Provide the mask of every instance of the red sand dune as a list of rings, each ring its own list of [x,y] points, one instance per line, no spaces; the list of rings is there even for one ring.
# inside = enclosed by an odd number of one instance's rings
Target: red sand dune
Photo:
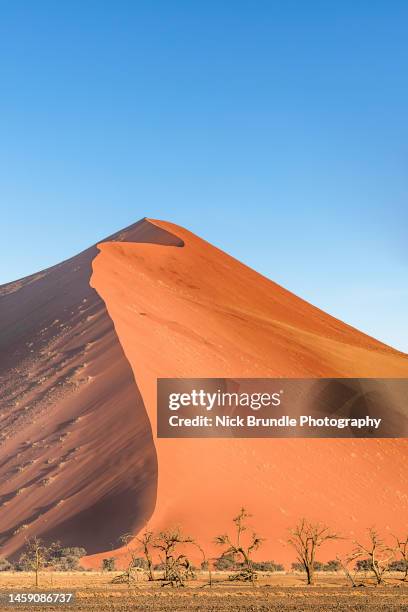
[[[408,528],[408,440],[229,439],[156,439],[156,377],[408,377],[408,357],[322,312],[179,226],[159,221],[144,220],[99,244],[73,259],[40,274],[0,288],[0,342],[5,361],[0,367],[2,443],[0,450],[0,521],[1,555],[18,551],[27,535],[37,533],[72,544],[83,545],[94,555],[85,561],[95,567],[120,534],[130,530],[161,529],[178,523],[214,554],[213,537],[229,528],[232,518],[243,504],[254,514],[253,525],[267,540],[258,557],[287,563],[295,557],[286,544],[286,530],[302,516],[326,522],[345,536],[355,537],[373,523],[388,532],[402,532]],[[328,544],[323,558],[334,554]]]
[[[169,223],[150,221],[182,239],[185,247],[178,249],[151,244],[99,244],[100,253],[93,263],[92,284],[104,300],[139,386],[154,432],[156,428],[156,377],[408,377],[408,358],[319,310],[182,228]],[[215,534],[225,530],[241,505],[248,507],[254,515],[254,525],[268,540],[259,556],[285,561],[293,560],[293,553],[285,547],[286,530],[302,515],[327,522],[346,536],[355,536],[374,522],[388,531],[406,529],[408,525],[408,499],[407,440],[202,439],[155,439],[158,462],[158,485],[156,505],[148,528],[158,529],[177,523],[208,547]]]

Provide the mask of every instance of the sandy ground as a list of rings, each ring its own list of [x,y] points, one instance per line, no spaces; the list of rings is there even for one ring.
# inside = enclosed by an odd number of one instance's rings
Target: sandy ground
[[[280,575],[260,576],[258,584],[254,587],[243,584],[232,584],[228,582],[226,574],[218,573],[214,575],[214,583],[212,588],[205,586],[206,576],[200,574],[198,580],[188,583],[185,588],[174,589],[170,587],[162,588],[159,583],[150,583],[142,581],[130,588],[125,585],[112,585],[110,582],[115,573],[105,574],[95,572],[77,573],[64,573],[44,574],[40,576],[41,584],[39,591],[66,592],[75,592],[75,602],[70,606],[18,606],[19,610],[33,611],[44,609],[53,610],[62,609],[85,610],[142,610],[161,611],[170,610],[174,612],[192,610],[210,611],[215,610],[241,610],[245,611],[278,610],[408,610],[408,585],[403,585],[393,576],[388,585],[380,588],[369,585],[365,588],[353,589],[347,586],[343,577],[333,574],[327,575],[319,574],[316,586],[306,587],[301,575]],[[38,592],[32,587],[34,576],[28,573],[20,574],[4,572],[0,574],[0,597],[5,599],[7,592]],[[0,609],[12,609],[3,605]]]

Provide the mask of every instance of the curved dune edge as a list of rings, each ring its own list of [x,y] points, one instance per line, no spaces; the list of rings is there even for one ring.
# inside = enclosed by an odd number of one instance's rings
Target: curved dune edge
[[[91,263],[98,251],[93,245],[78,255],[31,276],[0,286],[0,425],[0,554],[15,559],[28,538],[36,535],[48,542],[59,540],[66,546],[84,546],[91,554],[109,549],[123,533],[140,529],[153,512],[157,485],[157,460],[149,420],[131,368],[126,358],[104,303],[96,291],[90,287]],[[183,240],[165,230],[143,219],[105,239],[116,243],[120,241],[159,244],[169,247],[183,247]]]
[[[228,529],[239,507],[245,504],[254,516],[254,527],[267,540],[257,557],[287,563],[293,560],[293,554],[286,544],[287,529],[302,516],[324,521],[348,538],[360,537],[366,527],[375,524],[389,532],[398,532],[408,527],[408,476],[406,466],[408,440],[288,440],[156,439],[156,378],[161,377],[408,377],[408,357],[317,309],[186,230],[170,223],[148,219],[150,223],[178,237],[185,244],[183,249],[170,249],[164,245],[106,242],[98,245],[100,252],[94,260],[91,284],[104,300],[127,358],[131,365],[151,423],[158,460],[158,477],[156,506],[146,528],[156,530],[177,524],[200,541],[210,555],[219,555],[219,550],[212,545],[213,536]],[[98,567],[104,554],[86,558],[85,564]],[[331,558],[335,550],[327,544],[321,558]],[[349,545],[341,542],[336,550]]]
[[[153,510],[156,492],[157,463],[150,426],[135,380],[103,302],[89,284],[91,263],[97,252],[94,246],[74,258],[38,274],[0,288],[0,339],[2,358],[0,369],[0,405],[1,421],[0,444],[0,538],[1,554],[14,559],[28,538],[36,535],[48,541],[61,540],[66,546],[84,546],[90,553],[105,550],[126,530],[141,528]]]

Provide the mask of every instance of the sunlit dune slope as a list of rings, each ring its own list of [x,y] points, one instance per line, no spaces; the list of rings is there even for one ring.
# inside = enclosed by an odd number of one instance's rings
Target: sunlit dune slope
[[[319,310],[182,228],[162,221],[145,221],[178,237],[184,244],[181,248],[152,244],[104,242],[98,245],[100,253],[93,262],[92,285],[104,301],[126,356],[130,363],[147,411],[154,436],[156,431],[156,377],[408,377],[407,357]],[[157,500],[148,527],[156,530],[177,523],[199,540],[213,554],[217,553],[211,543],[216,534],[225,531],[239,508],[244,504],[254,515],[254,526],[268,540],[258,556],[286,562],[293,560],[293,553],[285,546],[286,530],[301,516],[325,521],[346,536],[360,535],[365,527],[375,524],[386,530],[399,531],[408,526],[408,440],[399,440],[209,439],[155,439],[158,464]],[[101,557],[93,557],[87,563],[98,564]],[[325,557],[333,555],[333,550],[327,545]]]

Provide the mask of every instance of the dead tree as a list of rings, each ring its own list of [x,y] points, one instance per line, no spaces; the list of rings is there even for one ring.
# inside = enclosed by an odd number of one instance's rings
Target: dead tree
[[[254,582],[258,574],[254,571],[251,557],[252,553],[260,547],[264,540],[258,536],[254,531],[245,546],[242,541],[242,533],[247,530],[246,520],[252,516],[242,507],[239,514],[232,519],[235,526],[235,533],[232,538],[227,534],[218,535],[215,539],[215,543],[226,547],[222,555],[230,555],[241,560],[242,566],[242,570],[230,576],[230,580],[242,580]]]
[[[127,584],[129,587],[133,583],[138,581],[139,575],[144,577],[146,573],[144,569],[139,567],[130,567],[128,566],[126,570],[121,574],[113,578],[111,581],[112,584]]]
[[[202,556],[202,560],[201,567],[204,571],[205,568],[208,572],[208,584],[211,588],[212,586],[212,573],[210,563],[206,556],[204,549],[197,542],[193,541],[192,544],[196,547],[197,547],[200,552]]]
[[[369,562],[370,567],[375,577],[377,585],[385,584],[384,575],[389,569],[389,565],[394,556],[394,550],[385,544],[374,527],[368,529],[369,543],[367,546],[355,541],[355,548],[352,555],[354,559],[357,559],[367,557]]]
[[[29,570],[34,571],[35,575],[35,586],[39,587],[39,575],[41,571],[47,564],[49,554],[49,550],[43,543],[41,539],[37,537],[33,537],[33,538],[26,540],[26,546],[23,554],[19,562],[23,567]]]
[[[120,540],[122,544],[127,549],[129,561],[125,571],[111,580],[112,584],[122,584],[124,583],[129,585],[133,582],[137,582],[139,577],[142,576],[148,575],[149,580],[153,580],[152,565],[149,547],[153,539],[153,532],[147,532],[140,538],[135,538],[131,533],[121,536]],[[146,560],[147,570],[139,566],[138,565],[138,557],[139,547],[134,545],[135,541],[142,544],[145,557],[147,552],[147,558]]]
[[[314,584],[315,566],[317,549],[321,547],[326,542],[332,540],[339,539],[338,535],[330,531],[328,527],[319,523],[314,524],[303,518],[294,529],[290,530],[291,536],[288,541],[295,549],[297,553],[297,558],[299,562],[303,567],[306,573],[308,586]]]
[[[349,568],[350,563],[354,560],[353,556],[349,556],[345,558],[342,558],[337,554],[336,559],[339,563],[345,575],[350,582],[353,588],[362,587],[366,586],[362,582],[356,583],[356,577],[357,572],[355,569],[353,575]]]
[[[402,579],[404,581],[408,581],[408,534],[404,540],[400,540],[398,537],[394,536],[395,542],[396,540],[396,545],[395,550],[398,555],[401,556],[403,562],[405,566],[405,571],[404,575]]]
[[[176,554],[179,546],[191,544],[195,544],[193,538],[183,535],[179,528],[163,530],[158,535],[154,542],[153,547],[162,552],[161,560],[164,567],[163,581],[162,586],[173,586],[183,587],[186,580],[194,578],[194,571],[188,558],[184,553]]]
[[[150,549],[151,546],[153,546],[155,537],[153,531],[147,531],[140,537],[135,538],[141,545],[144,556],[146,560],[147,566],[148,577],[149,581],[154,581],[153,570],[153,564]]]

